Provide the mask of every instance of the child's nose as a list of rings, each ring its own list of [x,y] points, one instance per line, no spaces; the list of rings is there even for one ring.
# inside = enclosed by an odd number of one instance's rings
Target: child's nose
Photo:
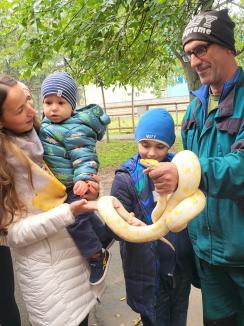
[[[54,102],[51,106],[51,110],[56,111],[58,109],[58,105],[55,103]]]
[[[149,158],[153,158],[155,155],[155,150],[153,147],[149,148],[148,155],[149,156],[151,157]]]

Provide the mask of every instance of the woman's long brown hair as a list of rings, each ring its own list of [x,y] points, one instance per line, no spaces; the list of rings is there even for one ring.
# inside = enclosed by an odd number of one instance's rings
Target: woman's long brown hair
[[[31,168],[27,158],[20,149],[14,145],[11,139],[3,128],[0,131],[0,234],[7,234],[7,228],[13,221],[16,216],[22,216],[26,211],[26,207],[20,199],[16,190],[14,177],[13,170],[14,172],[14,167],[8,163],[6,158],[9,151],[11,151],[16,157],[16,164],[20,164],[20,160],[27,168],[27,172],[31,183]],[[0,120],[2,117],[4,112],[7,108],[4,106],[8,93],[9,89],[17,84],[17,80],[9,76],[0,76]]]

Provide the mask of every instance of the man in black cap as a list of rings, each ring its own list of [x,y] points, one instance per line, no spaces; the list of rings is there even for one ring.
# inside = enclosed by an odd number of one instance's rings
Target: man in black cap
[[[206,195],[207,203],[204,211],[196,218],[190,222],[188,228],[196,256],[196,263],[200,279],[203,301],[204,326],[229,326],[244,325],[244,180],[244,72],[237,64],[235,58],[234,24],[228,15],[228,10],[212,11],[204,12],[193,18],[184,31],[183,38],[184,54],[183,59],[191,64],[199,76],[203,87],[191,93],[195,97],[191,102],[183,119],[182,138],[184,148],[193,151],[198,155],[202,172],[201,177],[200,188]],[[155,190],[161,193],[169,193],[177,189],[178,179],[178,173],[176,168],[172,163],[164,164],[150,172],[155,184]]]

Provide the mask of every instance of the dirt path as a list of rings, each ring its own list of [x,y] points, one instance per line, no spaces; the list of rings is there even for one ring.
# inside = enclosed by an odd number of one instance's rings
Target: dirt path
[[[105,167],[107,168],[100,169],[98,176],[99,175],[101,179],[101,186],[100,195],[109,195],[113,179],[114,179],[114,175],[116,168],[117,167]]]

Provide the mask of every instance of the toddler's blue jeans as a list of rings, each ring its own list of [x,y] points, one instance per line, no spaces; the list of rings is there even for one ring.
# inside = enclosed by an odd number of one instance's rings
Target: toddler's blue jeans
[[[94,213],[84,213],[86,214],[81,214],[76,218],[75,222],[67,227],[68,232],[74,241],[82,256],[86,258],[90,258],[100,251],[103,247],[102,242],[105,241],[108,237],[107,231],[105,225],[98,216]],[[70,203],[76,200],[80,200],[80,196],[74,195],[72,188],[67,190],[68,196],[66,203]]]

